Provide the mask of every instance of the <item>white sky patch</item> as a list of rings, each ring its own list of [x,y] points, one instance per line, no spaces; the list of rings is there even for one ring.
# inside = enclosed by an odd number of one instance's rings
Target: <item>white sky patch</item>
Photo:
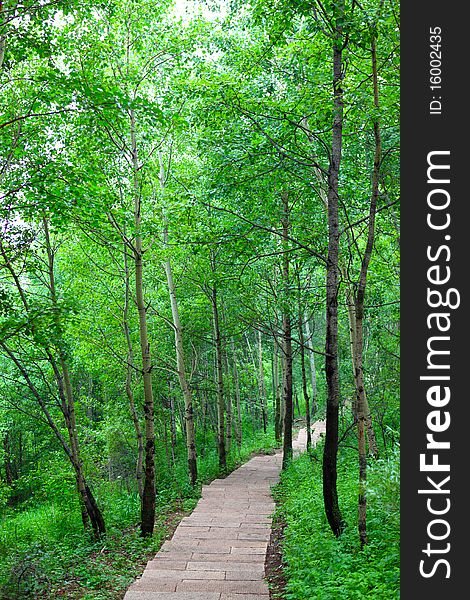
[[[181,18],[185,22],[198,15],[203,17],[208,20],[224,19],[228,13],[227,1],[223,0],[209,0],[209,2],[204,2],[196,0],[174,0],[173,13],[176,17]]]
[[[52,22],[53,26],[61,30],[65,28],[66,26],[74,23],[74,17],[72,14],[64,15],[63,10],[58,10],[55,14]]]

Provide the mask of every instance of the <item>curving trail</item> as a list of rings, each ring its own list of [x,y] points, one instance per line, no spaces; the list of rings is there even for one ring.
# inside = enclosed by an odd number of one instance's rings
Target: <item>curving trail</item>
[[[311,429],[311,436],[312,446],[315,446],[321,435],[326,432],[326,421],[322,420],[318,420],[312,424]],[[294,456],[301,452],[305,451],[307,442],[307,428],[301,428],[296,439],[293,443]]]
[[[282,462],[282,453],[278,454],[254,457],[224,479],[217,479],[202,489],[202,497],[191,515],[182,519],[171,540],[165,542],[153,560],[148,563],[142,576],[131,585],[123,600],[269,600],[269,590],[264,578],[264,563],[271,530],[271,515],[275,508],[270,489],[278,480]],[[306,448],[306,428],[300,430],[298,436],[293,445],[295,454]],[[324,428],[324,422],[318,420],[312,427],[312,444],[315,444]]]

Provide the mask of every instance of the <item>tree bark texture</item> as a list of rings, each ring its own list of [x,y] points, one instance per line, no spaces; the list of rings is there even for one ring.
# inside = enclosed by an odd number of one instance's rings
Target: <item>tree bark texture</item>
[[[369,211],[367,242],[363,257],[360,275],[357,289],[355,307],[356,324],[355,335],[355,370],[357,385],[358,424],[359,472],[358,517],[358,528],[361,547],[367,544],[367,525],[366,521],[367,505],[366,489],[367,463],[365,433],[367,412],[368,408],[365,391],[363,363],[363,330],[365,297],[368,271],[374,243],[375,233],[375,218],[379,193],[379,184],[381,157],[382,150],[380,124],[378,115],[379,103],[376,39],[373,32],[371,42],[372,76],[375,114],[377,115],[374,120],[374,132],[375,148]]]
[[[300,351],[301,367],[302,387],[305,405],[305,412],[307,435],[307,450],[310,451],[312,442],[311,437],[310,403],[310,399],[308,394],[307,383],[305,356],[305,350],[302,314],[299,310],[298,330],[299,334]]]
[[[235,435],[238,447],[241,448],[242,438],[242,429],[241,406],[240,388],[239,384],[237,362],[237,357],[234,339],[232,336],[231,340],[232,362],[233,360],[232,368],[232,373],[233,379],[236,408]]]
[[[258,331],[258,361],[259,371],[258,380],[259,394],[262,413],[263,429],[265,434],[267,430],[267,422],[268,418],[266,390],[264,376],[263,354],[262,341],[262,335],[261,331]]]
[[[306,317],[305,324],[306,344],[309,351],[310,372],[312,392],[311,413],[312,419],[316,413],[317,409],[317,386],[316,375],[315,356],[313,344],[312,333],[310,327],[309,321]]]
[[[283,279],[284,295],[282,323],[283,337],[283,351],[285,372],[283,380],[284,386],[284,421],[283,428],[284,432],[283,455],[283,469],[287,468],[292,458],[293,453],[292,444],[293,408],[293,377],[292,370],[293,364],[291,322],[289,299],[289,287],[290,283],[289,262],[288,246],[289,228],[289,213],[288,192],[282,192],[283,215],[281,220],[282,224],[283,244]]]
[[[167,255],[164,262],[164,266],[169,294],[171,307],[175,340],[176,358],[176,364],[180,386],[183,394],[185,406],[185,422],[187,457],[188,468],[191,485],[194,487],[197,483],[197,455],[195,439],[195,431],[192,392],[186,374],[186,366],[183,341],[183,332],[181,324],[174,280],[170,257]],[[168,220],[164,209],[163,211],[163,239],[165,248],[168,253]],[[165,174],[163,162],[161,154],[159,154],[160,170],[160,186],[163,194],[165,187]]]
[[[222,343],[220,330],[217,291],[215,282],[213,282],[211,290],[211,299],[213,318],[214,335],[216,355],[215,359],[216,365],[217,405],[217,410],[218,424],[217,422],[218,434],[217,438],[218,450],[219,466],[221,470],[226,470],[226,454],[225,431],[225,403],[223,377],[223,368]],[[213,263],[213,257],[211,257],[211,262]],[[213,264],[213,273],[215,268]]]
[[[326,418],[326,429],[323,460],[323,493],[325,510],[328,522],[335,536],[339,536],[344,529],[344,525],[338,502],[337,483],[337,463],[339,416],[339,394],[338,341],[338,308],[339,274],[338,263],[340,234],[339,223],[339,177],[342,152],[343,122],[344,107],[342,86],[344,37],[343,39],[344,0],[340,0],[336,5],[336,19],[333,46],[333,77],[334,111],[331,152],[328,173],[328,246],[326,288],[326,326],[325,365],[327,389]]]
[[[274,339],[273,347],[273,381],[274,405],[274,416],[275,436],[276,442],[280,442],[282,437],[281,426],[281,393],[279,375],[279,351],[277,339]]]
[[[141,506],[141,532],[143,536],[152,535],[154,527],[156,498],[155,477],[155,451],[154,404],[152,380],[152,364],[149,339],[148,338],[147,309],[144,298],[143,283],[143,260],[144,256],[141,231],[142,213],[141,192],[139,182],[139,168],[136,135],[136,127],[134,110],[130,110],[131,130],[132,160],[134,205],[134,226],[135,230],[134,251],[135,289],[136,303],[138,314],[140,343],[142,366],[142,374],[144,393],[145,445],[145,459],[143,492]]]
[[[233,429],[233,411],[232,392],[229,379],[230,375],[228,360],[227,347],[226,349],[226,345],[223,349],[223,362],[224,370],[226,377],[227,385],[225,386],[226,396],[226,452],[229,453],[232,447]]]
[[[96,536],[105,533],[105,524],[103,516],[88,485],[85,480],[81,458],[75,411],[75,402],[68,364],[68,359],[64,340],[56,287],[55,274],[55,254],[50,237],[48,221],[44,218],[43,223],[48,264],[49,291],[54,317],[54,328],[53,339],[58,357],[58,365],[50,349],[47,350],[50,363],[53,369],[58,388],[60,404],[68,434],[69,442],[69,457],[75,472],[77,489],[79,493],[83,525],[86,529],[89,520]]]
[[[133,349],[130,333],[129,320],[130,284],[130,276],[126,246],[124,246],[124,251],[125,291],[123,318],[123,328],[126,341],[127,349],[126,382],[125,384],[126,394],[128,398],[130,411],[135,431],[137,446],[136,473],[136,478],[139,495],[142,501],[143,493],[143,459],[144,453],[143,436],[134,396],[132,384],[132,378],[135,367]]]

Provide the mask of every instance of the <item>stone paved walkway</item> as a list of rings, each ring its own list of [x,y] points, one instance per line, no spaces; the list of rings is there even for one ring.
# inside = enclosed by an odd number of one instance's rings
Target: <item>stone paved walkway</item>
[[[264,578],[264,562],[270,536],[271,518],[275,505],[270,492],[270,487],[278,481],[283,456],[279,454],[254,457],[224,479],[216,479],[208,486],[203,486],[201,498],[191,515],[182,519],[171,540],[165,542],[153,560],[148,563],[142,576],[131,585],[123,600],[269,600],[269,590]],[[296,452],[303,450],[306,444],[306,429],[300,431],[294,446]],[[312,441],[318,439],[321,428],[315,430],[312,426]]]
[[[295,456],[306,449],[307,439],[307,429],[302,427],[299,431],[297,438],[293,442],[293,450]],[[315,446],[322,433],[323,435],[326,431],[326,421],[317,421],[312,424],[311,429],[311,437],[312,445]]]

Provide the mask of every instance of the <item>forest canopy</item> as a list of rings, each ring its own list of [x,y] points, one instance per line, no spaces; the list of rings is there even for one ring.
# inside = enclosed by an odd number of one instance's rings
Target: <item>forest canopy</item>
[[[76,556],[89,558],[104,545],[127,556],[119,586],[123,590],[137,573],[136,565],[163,540],[164,514],[193,507],[202,484],[229,472],[255,450],[282,448],[287,522],[285,554],[296,599],[312,597],[296,568],[301,559],[289,542],[301,520],[289,522],[303,493],[316,495],[301,505],[323,523],[325,535],[354,546],[353,555],[377,551],[395,579],[364,584],[381,599],[397,594],[399,393],[399,20],[396,0],[256,1],[251,2],[18,0],[0,0],[0,597],[49,597],[112,598],[114,592],[90,565],[79,569]],[[326,436],[299,461],[293,460],[292,439],[298,428],[326,419]]]

